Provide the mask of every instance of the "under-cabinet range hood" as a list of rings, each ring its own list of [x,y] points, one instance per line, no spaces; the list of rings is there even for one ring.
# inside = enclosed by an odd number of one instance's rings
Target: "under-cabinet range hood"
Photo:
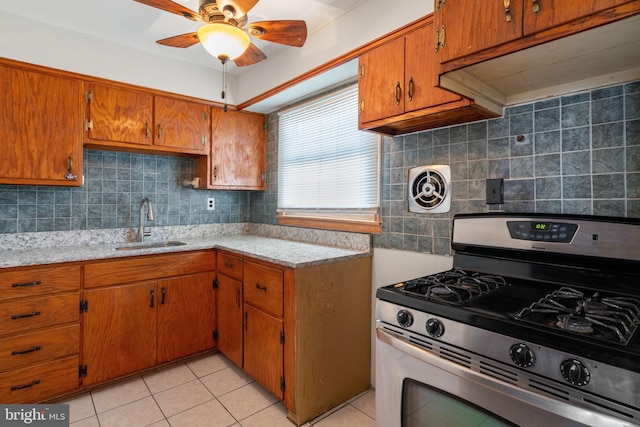
[[[640,14],[629,18],[483,62],[440,75],[440,86],[473,99],[480,106],[501,115],[503,107],[603,86],[622,83],[640,79]]]

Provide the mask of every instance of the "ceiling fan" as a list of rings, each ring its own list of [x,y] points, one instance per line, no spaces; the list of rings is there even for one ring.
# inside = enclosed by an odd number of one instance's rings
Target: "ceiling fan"
[[[304,45],[307,35],[307,29],[305,21],[299,20],[286,20],[264,21],[251,23],[244,28],[248,21],[247,14],[260,0],[200,0],[198,13],[170,0],[134,0],[140,3],[182,16],[191,20],[206,23],[195,32],[175,36],[156,41],[160,44],[173,47],[186,48],[200,42],[208,52],[225,64],[228,60],[232,60],[240,67],[254,64],[266,59],[266,55],[256,46],[251,41],[251,37],[285,45],[299,47]]]

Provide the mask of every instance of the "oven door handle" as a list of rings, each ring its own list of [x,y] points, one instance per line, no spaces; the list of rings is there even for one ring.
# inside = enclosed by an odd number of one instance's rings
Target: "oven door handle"
[[[459,365],[442,358],[409,342],[407,338],[388,330],[377,327],[376,332],[378,340],[416,359],[457,376],[497,392],[525,402],[543,411],[560,415],[572,420],[580,425],[588,426],[633,427],[635,424],[602,413],[589,410],[585,408],[562,402],[528,391]]]

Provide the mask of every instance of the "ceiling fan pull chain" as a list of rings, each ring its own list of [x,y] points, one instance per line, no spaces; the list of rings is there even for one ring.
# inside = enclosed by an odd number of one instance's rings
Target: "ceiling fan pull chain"
[[[224,112],[228,112],[228,107],[226,99],[227,81],[227,62],[226,60],[222,60],[223,70],[223,76],[222,80],[223,84],[223,89],[221,95],[223,100],[225,100],[224,105]]]

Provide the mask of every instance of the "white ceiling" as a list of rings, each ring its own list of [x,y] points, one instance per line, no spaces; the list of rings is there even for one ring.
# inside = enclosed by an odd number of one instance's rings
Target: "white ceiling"
[[[175,14],[167,12],[130,0],[0,0],[0,11],[20,16],[51,25],[172,58],[181,61],[221,70],[220,62],[213,58],[198,44],[186,49],[175,48],[159,45],[154,41],[172,36],[196,31],[201,23],[194,22]],[[311,34],[367,0],[261,0],[248,14],[248,22],[287,19],[301,19],[307,23],[308,33]],[[254,43],[268,56],[267,60],[283,50],[294,48],[254,39]],[[175,2],[197,12],[199,4],[198,0],[176,0]],[[236,67],[232,65],[228,68],[229,73],[240,74],[252,67]]]

